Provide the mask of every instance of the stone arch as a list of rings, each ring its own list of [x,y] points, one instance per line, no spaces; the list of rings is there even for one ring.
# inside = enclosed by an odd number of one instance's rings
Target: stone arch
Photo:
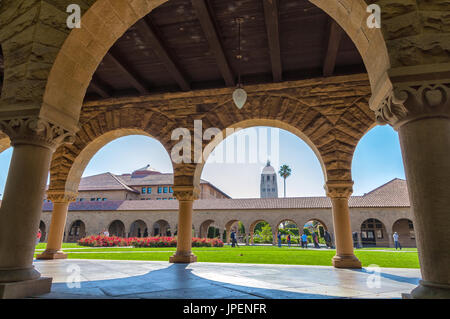
[[[72,30],[65,40],[51,68],[44,92],[41,113],[45,118],[56,120],[66,127],[75,128],[87,87],[97,67],[107,52],[126,30],[158,6],[166,2],[166,0],[156,0],[118,1],[98,0],[90,7],[82,17],[83,28]],[[380,29],[369,29],[366,22],[368,15],[366,11],[367,5],[364,0],[345,1],[309,0],[334,19],[352,39],[365,62],[373,92],[382,91],[381,97],[373,98],[373,104],[377,106],[392,86],[386,72],[389,68],[389,55]],[[71,74],[71,81],[67,81],[67,74]]]
[[[152,228],[152,229],[148,231],[153,235],[151,236],[159,236],[157,235],[165,236],[169,236],[168,234],[170,231],[170,236],[174,236],[174,230],[171,229],[169,222],[163,219],[160,219],[153,223]]]
[[[407,218],[400,218],[395,221],[392,225],[392,234],[396,231],[399,236],[399,241],[401,246],[404,247],[417,247],[416,245],[416,241],[414,228],[414,224],[412,220]]]
[[[389,247],[390,240],[388,237],[387,229],[384,223],[380,219],[376,218],[368,218],[362,222],[360,230],[361,242],[363,247],[367,247],[380,246]]]
[[[139,219],[132,222],[129,229],[129,236],[127,237],[148,237],[148,228],[146,223],[145,222],[145,221]],[[147,233],[147,236],[143,234]]]
[[[264,219],[260,218],[262,219],[257,219],[252,222],[251,223],[249,227],[248,233],[250,234],[250,238],[249,240],[252,245],[254,242],[254,232],[255,228],[259,223],[264,222],[268,223],[271,229],[272,235],[272,242],[275,243],[277,231],[277,229],[274,224],[265,219]]]
[[[66,235],[66,241],[69,242],[76,242],[80,239],[86,236],[86,225],[81,219],[77,219],[71,223],[68,229],[68,233]]]
[[[208,234],[209,227],[211,227],[215,222],[214,220],[210,219],[203,221],[200,225],[198,231],[198,237],[201,238],[207,238]]]
[[[333,115],[326,114],[336,107],[336,101],[318,100],[312,101],[301,98],[301,89],[292,89],[290,92],[278,95],[272,92],[261,92],[249,93],[248,101],[242,110],[237,109],[231,100],[218,105],[204,115],[202,119],[204,127],[215,127],[222,131],[222,136],[226,137],[225,133],[227,128],[246,128],[258,126],[270,126],[286,130],[297,136],[310,146],[320,162],[323,172],[325,181],[332,180],[351,180],[351,163],[354,151],[359,140],[375,122],[374,114],[368,107],[367,97],[345,97],[338,103],[345,107],[339,111],[334,111]],[[203,141],[203,151],[205,155],[203,161],[195,166],[194,175],[194,185],[198,185],[204,165],[210,152],[224,139],[220,137],[214,137],[211,142]]]
[[[87,120],[82,124],[81,129],[76,133],[75,142],[71,145],[62,145],[54,153],[50,169],[50,190],[63,190],[68,193],[77,193],[82,174],[92,157],[103,147],[108,143],[118,138],[130,135],[143,135],[157,139],[167,151],[170,150],[169,141],[170,137],[163,136],[164,129],[169,129],[176,124],[159,113],[146,110],[142,108],[130,108],[124,107],[119,109],[106,110]]]
[[[367,21],[369,14],[367,11],[368,3],[364,0],[342,1],[316,0],[308,0],[321,9],[337,22],[354,43],[364,62],[368,74],[372,92],[372,96],[370,102],[371,108],[375,109],[392,89],[393,87],[388,75],[388,71],[391,66],[389,53],[381,28],[369,28]]]
[[[126,227],[125,229],[125,224],[120,220],[116,219],[111,222],[107,228],[110,235],[111,236],[125,237]]]

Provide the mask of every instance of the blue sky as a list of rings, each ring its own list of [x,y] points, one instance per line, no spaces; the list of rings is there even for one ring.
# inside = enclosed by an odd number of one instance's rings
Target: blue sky
[[[258,198],[259,194],[260,173],[268,157],[276,170],[283,164],[290,165],[293,174],[286,180],[287,187],[286,192],[288,197],[305,196],[324,196],[324,179],[320,163],[312,150],[304,141],[287,131],[263,127],[259,127],[240,131],[229,137],[212,153],[205,166],[201,177],[207,180],[234,198]],[[352,165],[355,195],[361,195],[385,183],[394,178],[405,178],[399,142],[397,133],[390,126],[377,126],[365,135],[357,146]],[[149,164],[156,169],[162,172],[173,172],[169,156],[160,143],[154,139],[143,136],[127,136],[116,140],[106,145],[92,158],[83,175],[87,176],[107,172],[118,174],[127,173]],[[257,134],[258,142],[242,144],[241,149],[235,149],[234,162],[214,163],[213,158],[225,158],[230,153],[226,151],[225,145],[231,145],[230,141],[234,140],[236,145],[245,135]],[[12,152],[11,148],[0,154],[0,193],[3,194],[7,173]],[[283,179],[278,178],[279,197],[283,196]],[[246,154],[246,163],[236,163],[238,155]],[[256,159],[256,163],[249,163],[249,159]]]

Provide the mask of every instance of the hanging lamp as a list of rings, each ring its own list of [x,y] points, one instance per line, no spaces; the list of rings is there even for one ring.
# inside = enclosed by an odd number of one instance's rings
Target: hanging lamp
[[[239,43],[238,50],[238,54],[236,57],[238,60],[238,82],[237,87],[233,93],[232,97],[234,102],[236,106],[240,109],[244,106],[247,100],[247,93],[243,88],[241,81],[241,62],[242,58],[241,49],[241,23],[243,22],[243,18],[236,18],[236,22],[238,25],[238,37]]]

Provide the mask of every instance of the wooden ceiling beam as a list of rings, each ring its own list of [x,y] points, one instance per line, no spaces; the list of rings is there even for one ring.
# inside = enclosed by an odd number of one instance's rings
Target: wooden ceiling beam
[[[111,97],[110,89],[108,88],[106,84],[105,84],[99,79],[94,75],[91,81],[90,85],[93,90],[99,95],[103,98],[107,98]]]
[[[220,40],[215,26],[211,15],[208,8],[207,0],[191,0],[193,7],[195,10],[205,35],[209,44],[210,49],[214,55],[216,59],[220,72],[227,86],[235,86],[236,83],[235,78],[228,62],[226,58],[222,44]]]
[[[343,34],[343,29],[332,19],[329,24],[328,39],[327,51],[323,65],[323,76],[328,77],[333,75],[336,64],[337,55],[339,50],[339,48]]]
[[[137,31],[143,39],[147,44],[156,54],[162,61],[171,76],[178,84],[180,88],[184,91],[189,91],[191,88],[189,82],[185,76],[184,76],[179,68],[169,54],[168,51],[158,36],[156,31],[152,23],[145,17],[137,22],[135,26]]]
[[[271,61],[273,78],[273,82],[282,82],[282,66],[280,45],[279,28],[279,19],[278,0],[263,0],[264,8],[265,20]]]
[[[120,57],[115,54],[111,53],[113,52],[108,52],[106,55],[114,64],[120,71],[129,82],[142,94],[149,94],[150,92],[147,88],[144,82],[138,78],[138,76],[134,74],[130,71],[131,69]]]

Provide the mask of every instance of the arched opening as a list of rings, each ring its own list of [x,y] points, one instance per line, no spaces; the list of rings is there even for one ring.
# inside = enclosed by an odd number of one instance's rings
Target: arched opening
[[[250,244],[253,245],[262,245],[273,244],[275,241],[274,235],[272,228],[269,223],[263,220],[255,220],[250,226]]]
[[[399,236],[399,242],[402,247],[417,247],[416,244],[416,240],[413,222],[412,220],[404,218],[403,218],[394,222],[392,229],[393,233],[397,232]]]
[[[277,235],[280,234],[281,238],[282,244],[287,244],[288,246],[293,245],[299,245],[301,244],[300,239],[301,233],[299,228],[295,222],[291,220],[287,219],[285,219],[278,224],[277,229]]]
[[[157,220],[153,225],[153,230],[152,228],[153,234],[153,236],[162,236],[162,237],[166,236],[170,237],[174,235],[169,224],[166,220]]]
[[[390,126],[375,126],[369,130],[360,140],[357,145],[352,160],[352,174],[354,182],[354,195],[363,195],[396,178],[405,179],[403,163],[398,133]]]
[[[141,220],[136,220],[131,224],[130,229],[128,236],[129,237],[148,237],[148,230],[147,226],[145,222]]]
[[[77,241],[86,236],[86,227],[84,222],[80,220],[76,220],[71,224],[68,235],[67,236],[66,242],[71,243],[77,242]]]
[[[125,226],[123,222],[119,220],[115,220],[109,225],[108,230],[110,236],[125,237]]]
[[[247,243],[248,238],[246,236],[246,231],[245,226],[243,222],[239,220],[229,220],[225,225],[225,230],[223,236],[223,240],[225,243],[233,245],[232,236],[234,236],[237,245]],[[234,235],[231,234],[233,233]]]
[[[311,219],[305,223],[303,227],[302,232],[306,237],[307,240],[305,248],[310,247],[316,248],[320,248],[329,247],[330,241],[327,242],[325,239],[327,237],[326,234],[327,232],[329,234],[328,228],[325,223],[320,220],[316,219]]]
[[[389,247],[389,239],[387,235],[386,229],[383,223],[379,219],[371,218],[364,221],[361,225],[361,234],[360,232],[362,247]]]
[[[215,225],[215,221],[213,220],[207,220],[203,222],[202,222],[199,228],[198,238],[217,238],[221,236],[220,231],[220,229]]]
[[[282,197],[285,187],[283,178],[279,176],[278,171],[281,165],[286,164],[291,168],[293,176],[300,176],[304,178],[286,178],[286,189],[287,197],[310,196],[324,196],[323,186],[326,179],[326,168],[319,151],[306,135],[297,128],[279,120],[261,119],[255,119],[234,123],[219,135],[215,136],[212,140],[204,149],[204,161],[196,166],[194,178],[195,184],[199,184],[201,179],[213,182],[233,198],[254,198],[262,197],[264,187],[261,183],[260,179],[263,167],[266,166],[268,159],[274,168],[276,197]],[[233,183],[225,182],[229,176],[235,176]]]
[[[40,241],[41,243],[46,241],[46,235],[47,235],[46,231],[46,227],[45,223],[41,220],[40,222],[39,229],[41,232],[41,236]]]

